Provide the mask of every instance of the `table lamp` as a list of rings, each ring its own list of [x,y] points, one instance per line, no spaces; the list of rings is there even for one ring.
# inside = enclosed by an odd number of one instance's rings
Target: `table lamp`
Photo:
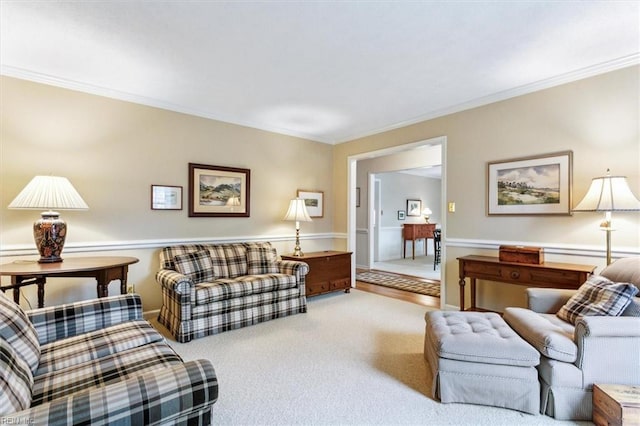
[[[300,244],[299,237],[300,222],[311,222],[312,220],[307,211],[304,199],[300,198],[295,198],[290,201],[289,207],[287,212],[283,220],[296,222],[296,235],[295,246],[293,256],[301,257],[305,255],[301,250]]]
[[[429,218],[432,213],[432,211],[427,207],[425,207],[422,212],[423,217],[424,216],[426,223],[429,223]]]
[[[64,261],[60,256],[63,249],[67,233],[67,225],[59,216],[58,212],[53,210],[87,210],[88,206],[67,178],[54,176],[35,176],[7,207],[11,209],[47,209],[41,215],[41,219],[37,220],[33,226],[34,239],[40,255],[39,263],[54,263]]]
[[[616,211],[640,211],[640,202],[633,194],[624,176],[611,176],[608,168],[606,176],[593,178],[591,184],[585,196],[573,210],[576,212],[605,212],[605,216],[604,220],[600,225],[600,229],[606,231],[606,261],[608,266],[611,262],[611,233],[612,229],[611,212]]]

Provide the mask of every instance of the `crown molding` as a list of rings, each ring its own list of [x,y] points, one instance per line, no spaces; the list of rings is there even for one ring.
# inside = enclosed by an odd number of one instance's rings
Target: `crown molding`
[[[294,131],[284,128],[235,119],[224,114],[219,114],[162,101],[157,99],[121,91],[74,80],[70,80],[7,65],[0,65],[0,75],[1,75],[86,93],[161,109],[222,122],[274,133],[290,136],[321,143],[334,144],[334,141],[314,135]]]
[[[573,71],[553,77],[481,97],[445,108],[432,111],[420,116],[369,131],[365,133],[348,135],[340,138],[333,144],[339,144],[405,127],[422,122],[497,102],[524,95],[591,77],[640,64],[640,52],[616,59]]]
[[[65,79],[16,67],[5,65],[0,65],[0,74],[7,76],[82,92],[162,109],[218,121],[328,144],[335,145],[408,126],[447,115],[482,106],[519,96],[635,65],[640,64],[640,53],[635,53],[630,55],[619,58],[532,83],[495,93],[445,108],[432,111],[416,117],[361,133],[342,136],[336,139],[325,138],[273,126],[235,119],[222,114],[218,114],[166,102],[156,99],[94,85],[85,82]]]

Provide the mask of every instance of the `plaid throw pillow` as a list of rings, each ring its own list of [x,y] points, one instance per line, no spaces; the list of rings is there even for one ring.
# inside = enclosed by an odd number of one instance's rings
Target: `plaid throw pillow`
[[[244,244],[234,243],[236,244],[226,244],[222,245],[227,263],[228,273],[228,278],[235,278],[241,276],[247,275],[247,269],[248,271],[247,263],[246,248]]]
[[[0,337],[0,416],[4,416],[29,408],[31,404],[31,399],[33,384],[33,375],[27,363],[19,356],[11,345]]]
[[[247,274],[251,275],[268,274],[279,273],[279,268],[277,264],[277,253],[276,248],[260,246],[249,246],[247,249],[247,259],[248,269]]]
[[[638,291],[638,288],[629,283],[615,283],[601,276],[594,276],[589,278],[556,314],[560,318],[575,325],[580,318],[584,316],[619,316],[624,310]]]
[[[40,346],[38,337],[35,328],[22,308],[17,304],[0,294],[0,337],[6,340],[13,348],[16,352],[27,364],[33,374],[38,367],[40,356]]]
[[[194,252],[176,255],[174,258],[174,262],[176,271],[191,278],[194,284],[205,282],[210,282],[216,279],[215,278],[214,269],[210,254],[208,250],[200,250]]]

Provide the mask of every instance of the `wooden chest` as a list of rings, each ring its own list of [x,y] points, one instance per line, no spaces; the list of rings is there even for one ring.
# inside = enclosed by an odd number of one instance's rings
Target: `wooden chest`
[[[280,256],[284,260],[293,260],[305,262],[309,265],[309,272],[306,277],[306,296],[312,296],[335,291],[343,290],[349,294],[351,287],[351,258],[352,252],[332,251],[324,251],[320,252],[307,253],[301,257],[285,255]]]
[[[544,263],[544,253],[543,248],[539,247],[516,246],[508,245],[501,245],[499,248],[499,260],[502,262],[509,262],[529,264],[540,264]]]
[[[599,384],[593,386],[593,422],[598,426],[615,426],[619,425],[630,426],[636,426],[640,425],[640,387],[636,386],[622,385],[613,385]]]

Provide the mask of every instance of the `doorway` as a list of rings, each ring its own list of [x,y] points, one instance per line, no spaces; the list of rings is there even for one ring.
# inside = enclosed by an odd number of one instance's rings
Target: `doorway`
[[[355,277],[356,267],[365,266],[369,269],[374,262],[380,259],[380,252],[376,249],[375,238],[380,238],[380,213],[386,213],[380,208],[382,195],[376,193],[380,188],[376,189],[375,173],[369,174],[365,181],[358,180],[358,162],[362,160],[373,160],[380,166],[379,171],[385,171],[402,170],[391,163],[404,153],[410,157],[417,157],[408,151],[423,148],[439,146],[439,164],[441,170],[439,222],[443,231],[442,260],[446,259],[446,215],[445,211],[446,183],[446,138],[444,136],[390,148],[348,156],[348,184],[349,188],[347,236],[347,248],[355,253],[355,261],[352,266],[352,276]],[[367,198],[361,203],[362,211],[356,211],[355,196],[357,187],[366,187]],[[441,284],[441,295],[440,306],[444,307],[445,295],[445,286]],[[445,283],[445,268],[440,266],[440,277],[441,283]],[[424,167],[435,164],[416,164],[408,168]],[[358,223],[363,223],[363,216],[366,220],[366,228],[358,225]],[[394,210],[386,214],[397,214]]]

